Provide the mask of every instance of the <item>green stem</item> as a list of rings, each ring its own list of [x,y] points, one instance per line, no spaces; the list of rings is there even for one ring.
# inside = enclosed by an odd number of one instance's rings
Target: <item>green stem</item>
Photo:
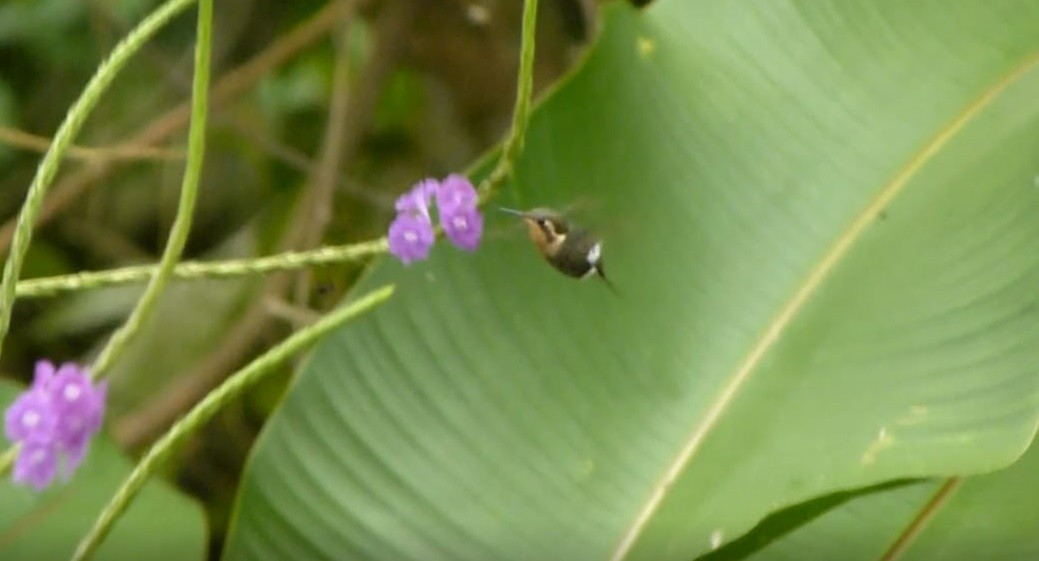
[[[0,287],[0,349],[9,330],[12,310],[16,297],[16,285],[32,236],[32,229],[38,215],[47,190],[65,154],[91,112],[116,76],[132,55],[136,53],[144,43],[175,16],[192,4],[195,0],[169,0],[138,25],[127,37],[116,46],[107,60],[102,63],[66,116],[55,135],[51,145],[41,162],[27,193],[26,198],[18,217],[9,257],[5,266]]]
[[[390,285],[370,293],[348,305],[325,316],[313,324],[297,332],[278,345],[254,360],[248,365],[230,377],[219,387],[211,392],[158,440],[141,459],[96,520],[93,527],[80,543],[74,557],[74,561],[83,561],[90,558],[105,537],[120,514],[126,510],[148,479],[176,447],[182,443],[187,436],[207,422],[227,403],[236,398],[287,359],[303,350],[319,338],[351,319],[382,303],[392,295],[394,287]]]
[[[537,6],[537,0],[525,0],[522,20],[520,61],[517,82],[517,92],[509,135],[504,144],[501,155],[494,169],[479,186],[480,200],[482,204],[491,198],[513,171],[513,165],[523,147],[524,139],[529,117],[533,85],[533,71],[535,55],[535,45]]]
[[[181,262],[173,269],[172,276],[179,279],[230,278],[286,270],[298,269],[310,266],[355,261],[387,252],[387,245],[385,237],[373,240],[347,245],[326,247],[304,252],[287,252],[260,258],[204,262]],[[21,281],[17,286],[18,298],[36,298],[53,296],[68,292],[93,289],[117,285],[142,282],[154,276],[159,267],[150,264],[104,271],[80,273]]]
[[[349,245],[331,246],[304,252],[290,252],[254,259],[241,259],[212,262],[186,262],[177,264],[171,275],[177,279],[229,278],[304,268],[310,266],[355,261],[385,253],[387,249],[386,237]],[[537,0],[525,0],[523,16],[521,48],[516,98],[510,131],[503,145],[501,155],[495,167],[479,187],[481,203],[485,203],[511,174],[514,162],[523,147],[532,98]],[[154,265],[140,265],[105,271],[89,272],[27,280],[17,284],[17,297],[22,298],[35,298],[55,296],[64,293],[141,282],[155,276],[158,267]]]
[[[20,448],[20,443],[15,443],[0,455],[0,476],[5,475],[16,459]]]
[[[188,154],[177,213],[168,238],[167,244],[156,270],[143,294],[127,320],[113,335],[92,365],[91,376],[98,380],[127,345],[153,311],[184,249],[191,227],[204,158],[209,91],[212,26],[212,0],[199,0],[192,91],[191,119],[188,140]]]

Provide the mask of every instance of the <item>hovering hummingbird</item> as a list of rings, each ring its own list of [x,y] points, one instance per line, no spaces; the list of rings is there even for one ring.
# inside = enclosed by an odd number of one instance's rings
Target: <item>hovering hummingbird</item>
[[[518,216],[523,219],[527,227],[529,236],[545,260],[557,270],[570,277],[582,279],[595,275],[602,279],[612,291],[618,292],[604,272],[602,254],[602,241],[587,230],[569,222],[561,213],[545,208],[537,208],[527,211],[498,207],[504,212]]]

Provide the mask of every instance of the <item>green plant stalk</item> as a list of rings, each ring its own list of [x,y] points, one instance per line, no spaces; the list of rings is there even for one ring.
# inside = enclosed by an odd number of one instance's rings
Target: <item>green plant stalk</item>
[[[16,297],[16,282],[32,237],[32,227],[36,220],[46,192],[57,171],[59,164],[90,113],[126,62],[159,30],[173,18],[192,4],[196,0],[170,0],[149,15],[115,47],[107,60],[101,64],[81,95],[67,113],[39,167],[26,196],[26,200],[20,212],[12,241],[11,253],[4,269],[2,284],[0,288],[0,350],[9,328],[12,310]],[[0,476],[6,475],[18,455],[19,445],[15,444],[0,455]]]
[[[525,0],[522,18],[520,59],[517,81],[517,92],[509,134],[503,146],[502,153],[495,167],[478,188],[480,204],[489,200],[512,173],[514,161],[522,150],[529,116],[533,86],[533,71],[535,55],[535,39],[537,8],[538,0]]]
[[[17,456],[20,446],[19,444],[14,444],[0,455],[0,476],[3,476],[13,464]]]
[[[188,141],[188,151],[177,212],[165,249],[159,263],[144,292],[127,320],[113,335],[99,354],[90,371],[94,379],[100,379],[154,310],[176,264],[183,252],[191,227],[204,158],[207,119],[212,35],[212,0],[198,0],[198,10],[190,123]]]
[[[388,299],[394,293],[394,285],[389,285],[374,291],[351,303],[323,317],[311,325],[297,332],[278,345],[254,360],[229,378],[219,387],[211,392],[180,420],[169,429],[144,455],[98,517],[93,527],[80,543],[74,556],[74,561],[84,561],[90,558],[102,542],[119,516],[126,510],[148,479],[177,446],[190,434],[212,418],[214,414],[230,401],[236,398],[286,360],[309,346],[319,338],[351,319],[370,310]]]
[[[74,556],[73,561],[86,561],[97,549],[120,514],[125,510],[150,476],[158,466],[185,437],[208,420],[226,403],[239,395],[279,363],[342,323],[372,308],[392,295],[393,287],[388,286],[364,297],[348,306],[330,314],[292,336],[245,367],[208,395],[149,449],[99,516],[93,527],[80,543]],[[494,170],[480,185],[481,204],[486,201],[511,173],[514,160],[522,149],[529,112],[532,83],[537,0],[526,0],[524,6],[521,53],[516,102],[510,133],[505,143],[502,154]],[[249,261],[236,263],[235,272],[255,272],[255,260],[249,268]],[[371,242],[373,253],[386,251],[385,238]],[[266,261],[272,265],[283,265],[289,262],[285,260]]]
[[[305,252],[288,252],[261,258],[230,260],[206,263],[198,262],[186,262],[175,266],[171,276],[184,279],[213,278],[230,278],[277,271],[297,269],[315,265],[354,261],[386,253],[388,247],[386,237],[350,245],[325,247]],[[532,92],[537,0],[526,0],[524,5],[519,73],[517,80],[517,94],[510,131],[496,166],[479,187],[481,205],[487,202],[512,172],[513,163],[522,148],[530,111]],[[158,265],[142,265],[106,271],[80,273],[23,281],[17,285],[17,296],[28,298],[48,297],[63,293],[140,282],[155,277]],[[0,455],[0,476],[10,466],[17,452],[15,447]]]
[[[343,246],[328,246],[305,252],[287,252],[259,258],[226,260],[209,262],[179,262],[173,270],[172,277],[179,279],[230,278],[303,268],[318,265],[357,261],[387,252],[386,237],[377,239]],[[149,264],[95,272],[87,272],[21,281],[17,286],[18,298],[37,298],[55,296],[65,293],[140,282],[153,277],[158,269],[157,265]]]
[[[107,60],[100,65],[80,96],[70,109],[55,135],[52,143],[40,163],[18,216],[9,257],[4,268],[0,293],[0,349],[9,330],[12,310],[16,297],[16,285],[32,236],[32,231],[48,188],[64,156],[89,115],[111,83],[133,54],[160,29],[178,14],[192,4],[196,0],[169,0],[146,18],[115,47]]]
[[[325,247],[303,252],[289,252],[253,259],[239,259],[209,262],[183,262],[174,267],[172,276],[179,279],[231,278],[278,271],[298,269],[318,265],[355,261],[385,253],[388,248],[386,237],[348,245]],[[535,51],[535,39],[537,0],[526,0],[524,5],[519,73],[517,79],[517,93],[509,135],[504,142],[501,155],[494,169],[479,186],[481,204],[485,204],[512,172],[514,161],[522,149],[531,105]],[[105,271],[79,273],[28,280],[18,283],[16,292],[19,298],[36,298],[53,296],[65,293],[140,282],[153,277],[157,269],[156,265],[140,265]]]

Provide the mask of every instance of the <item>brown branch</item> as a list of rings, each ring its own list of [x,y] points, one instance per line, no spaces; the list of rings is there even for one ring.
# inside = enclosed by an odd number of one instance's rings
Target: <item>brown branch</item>
[[[339,22],[341,18],[351,7],[352,0],[337,0],[330,3],[309,19],[282,37],[261,53],[242,65],[224,75],[210,90],[210,106],[215,107],[235,97],[252,86],[272,69],[283,64],[303,49],[322,37]],[[97,161],[65,179],[53,187],[40,212],[37,225],[47,222],[91,187],[111,172],[111,161]],[[151,122],[119,145],[140,147],[156,145],[184,128],[190,120],[190,102],[184,102]],[[11,243],[15,227],[15,219],[13,218],[0,227],[0,252],[6,252]]]
[[[413,0],[395,0],[386,3],[375,27],[377,33],[372,57],[357,81],[360,86],[355,94],[340,100],[333,99],[330,115],[333,125],[337,119],[350,124],[334,131],[332,125],[326,131],[325,144],[312,181],[314,186],[303,209],[316,224],[310,232],[303,232],[304,243],[316,244],[325,230],[331,218],[331,202],[341,162],[353,161],[364,134],[370,127],[370,121],[385,84],[395,68],[406,45],[418,7]],[[347,64],[349,46],[344,36],[340,49],[337,77],[345,92],[349,81],[349,68]],[[294,295],[297,305],[303,305],[309,286],[309,271],[302,273]],[[301,216],[300,224],[306,227],[307,218]]]
[[[343,140],[346,134],[350,94],[350,34],[349,21],[344,19],[344,27],[338,38],[339,45],[335,62],[327,123],[317,162],[312,171],[310,186],[302,211],[310,217],[298,221],[301,226],[301,250],[319,245],[333,214],[334,190],[341,169]],[[309,269],[298,276],[295,288],[294,301],[297,306],[305,306],[310,289],[311,275]],[[354,114],[351,122],[357,123],[359,115]]]
[[[211,352],[195,369],[175,381],[153,398],[119,419],[114,425],[113,433],[117,441],[127,447],[137,447],[157,435],[216,386],[241,363],[282,314],[278,305],[272,312],[271,301],[280,301],[289,290],[292,277],[283,273],[268,277],[263,289],[220,347]],[[409,35],[414,14],[412,1],[396,2],[405,10],[388,9],[380,20],[379,33],[373,58],[357,82],[358,90],[355,95],[347,96],[345,106],[337,109],[334,97],[330,107],[329,126],[322,144],[320,161],[314,166],[310,187],[298,206],[280,244],[285,249],[295,248],[305,242],[314,200],[320,201],[328,192],[318,192],[317,181],[324,181],[334,185],[341,166],[353,161],[383,86],[398,58],[401,45]],[[344,68],[342,80],[347,81]]]
[[[285,144],[273,135],[253,122],[246,116],[236,111],[230,111],[216,120],[221,124],[233,129],[238,135],[246,138],[272,159],[278,161],[300,173],[306,175],[313,174],[313,165],[310,156],[292,146]]]
[[[72,145],[67,151],[65,156],[71,159],[82,160],[95,163],[102,161],[146,160],[167,161],[184,159],[183,151],[142,146],[124,145],[109,147],[87,147]],[[8,127],[0,125],[0,142],[12,147],[29,150],[40,153],[44,153],[49,149],[51,142],[49,138]]]
[[[207,356],[189,372],[167,385],[163,390],[137,409],[125,414],[114,423],[112,433],[115,440],[129,450],[149,441],[167,427],[195,403],[202,399],[210,390],[220,384],[230,371],[241,365],[260,339],[273,325],[274,321],[266,310],[265,299],[269,297],[279,297],[288,288],[291,277],[283,272],[269,277],[265,282],[260,295],[249,307],[237,324],[229,331],[221,345]]]
[[[126,237],[109,229],[104,225],[91,220],[71,219],[63,221],[62,230],[65,237],[70,243],[89,251],[93,251],[97,255],[107,260],[117,262],[148,262],[154,256]]]

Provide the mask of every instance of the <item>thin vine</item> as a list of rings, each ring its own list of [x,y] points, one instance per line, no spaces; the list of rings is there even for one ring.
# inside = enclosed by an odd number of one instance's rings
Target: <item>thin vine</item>
[[[512,174],[515,160],[522,150],[529,117],[533,87],[533,71],[535,56],[535,45],[537,6],[538,0],[525,0],[522,18],[520,60],[517,81],[517,92],[509,134],[504,143],[501,155],[494,169],[480,184],[478,188],[481,204],[485,203],[493,197],[501,186]]]
[[[193,4],[196,0],[170,0],[150,14],[115,47],[107,60],[102,63],[69,111],[57,132],[50,147],[41,161],[19,214],[9,257],[5,265],[0,290],[0,349],[9,330],[13,306],[17,297],[17,282],[33,233],[33,229],[47,190],[68,150],[89,115],[104,93],[127,62],[149,39],[177,15]],[[5,475],[13,464],[18,452],[18,446],[14,445],[0,455],[0,476]]]
[[[237,259],[208,262],[184,262],[177,265],[171,274],[176,279],[231,278],[324,265],[358,261],[386,253],[388,249],[386,237],[347,245],[322,247],[311,251],[282,253],[253,259]],[[517,94],[510,129],[496,166],[480,184],[478,189],[482,203],[486,203],[511,175],[514,163],[523,146],[532,100],[537,0],[527,0],[524,5]],[[139,265],[104,271],[86,272],[27,280],[17,284],[18,298],[39,298],[56,296],[66,293],[141,282],[155,275],[157,265]]]
[[[93,363],[90,373],[95,380],[101,378],[155,309],[159,298],[173,272],[186,244],[191,227],[204,158],[209,92],[212,28],[212,0],[198,0],[198,18],[192,90],[191,113],[188,142],[188,151],[177,213],[169,235],[166,247],[145,291],[126,321],[113,335]]]
[[[151,280],[145,297],[153,298],[169,278],[224,278],[356,260],[385,253],[389,249],[385,237],[357,244],[323,248],[307,252],[291,252],[255,259],[206,263],[192,262],[176,264],[190,227],[190,211],[185,219],[180,211],[160,264],[31,280],[15,285],[31,234],[31,228],[48,183],[53,179],[56,167],[88,113],[123,64],[156,30],[195,0],[171,0],[143,22],[116,49],[107,63],[103,64],[63,124],[32,185],[15,234],[12,257],[5,269],[0,301],[0,344],[10,321],[10,305],[18,297],[44,297],[67,292]],[[290,356],[303,350],[323,335],[390,298],[394,288],[389,285],[331,313],[293,335],[240,370],[202,400],[151,447],[118,490],[79,545],[74,558],[78,561],[89,559],[139,491],[172,449],[228,403]],[[512,174],[515,159],[522,150],[531,104],[537,0],[524,0],[522,39],[516,99],[511,126],[495,168],[479,185],[480,203],[486,203]],[[193,115],[188,167],[182,192],[181,211],[194,205],[203,146],[201,136],[204,127],[195,127],[205,121],[204,101]],[[208,78],[208,64],[201,70],[207,75],[200,80],[200,57],[204,36],[206,54],[210,35],[212,0],[199,1],[199,43],[196,54],[195,96]],[[149,304],[143,300],[123,330],[127,339],[147,314]],[[99,359],[96,370],[103,371],[121,346],[117,341]],[[4,462],[13,450],[0,457],[0,474],[5,468]]]
[[[151,446],[119,488],[96,520],[93,526],[77,547],[73,561],[84,561],[90,558],[108,534],[118,518],[130,505],[142,487],[174,449],[198,428],[207,422],[223,407],[259,381],[287,359],[307,348],[318,339],[348,321],[366,312],[387,300],[393,294],[394,286],[389,285],[370,293],[347,306],[337,309],[314,323],[298,331],[233,375],[196,405]]]
[[[9,330],[12,311],[16,298],[16,285],[33,233],[33,227],[39,214],[46,192],[69,148],[91,112],[117,75],[129,60],[148,40],[174,17],[191,5],[196,0],[169,0],[145,19],[116,46],[107,60],[102,63],[66,116],[54,137],[53,142],[41,161],[19,213],[9,257],[4,268],[0,293],[0,349]]]
[[[329,246],[301,252],[287,252],[259,258],[226,260],[209,262],[189,261],[178,263],[171,273],[173,278],[186,280],[231,278],[304,268],[312,266],[357,261],[387,252],[386,238],[339,246]],[[158,267],[152,264],[94,272],[87,272],[28,280],[19,283],[17,289],[18,298],[38,298],[55,296],[67,293],[146,281],[154,275]]]

